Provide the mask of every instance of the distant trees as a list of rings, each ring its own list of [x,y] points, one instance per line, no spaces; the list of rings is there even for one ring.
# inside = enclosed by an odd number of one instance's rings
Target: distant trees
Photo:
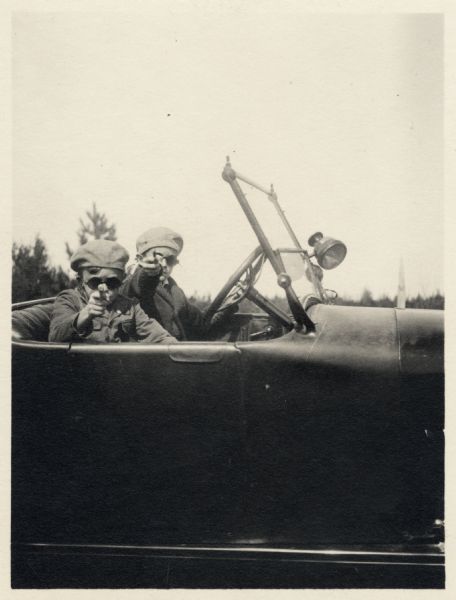
[[[109,225],[108,220],[105,214],[99,212],[94,201],[91,212],[86,211],[86,214],[88,221],[84,223],[83,219],[79,219],[80,226],[77,232],[78,240],[78,246],[86,243],[92,239],[104,239],[113,241],[117,240],[116,227],[114,224]],[[69,259],[75,251],[69,246],[68,242],[65,242],[66,250]]]
[[[202,310],[204,310],[210,305],[211,301],[211,297],[209,294],[201,295],[201,296],[195,291],[193,295],[189,297],[189,301],[193,304],[195,305]]]
[[[12,301],[16,302],[53,296],[63,289],[69,287],[70,280],[67,274],[63,271],[61,267],[56,268],[50,265],[46,247],[44,241],[37,235],[33,244],[29,245],[19,244],[13,243],[12,252],[12,260],[13,264],[12,275]]]
[[[365,289],[362,294],[360,300],[360,305],[365,306],[374,306],[375,302],[371,292],[367,289]]]
[[[365,289],[361,295],[360,300],[354,300],[350,298],[338,297],[335,302],[335,304],[343,305],[366,306],[391,307],[397,306],[397,295],[391,298],[384,294],[377,299],[376,300],[368,289]],[[422,308],[444,310],[444,296],[438,291],[433,294],[424,297],[420,294],[406,299],[406,308]]]
[[[423,297],[420,293],[417,296],[407,299],[406,306],[408,308],[420,308],[435,309],[444,310],[444,296],[440,292],[436,292],[436,293],[430,296]]]
[[[397,303],[397,296],[391,297],[384,294],[377,298],[374,297],[370,290],[365,289],[358,300],[347,297],[338,296],[333,303],[338,305],[380,307],[396,307]],[[406,303],[406,308],[422,308],[444,310],[444,296],[438,291],[433,294],[426,297],[419,295],[407,298]],[[284,296],[275,295],[268,298],[277,306],[286,312],[290,311],[287,300]],[[210,303],[211,298],[207,296],[200,296],[195,292],[191,299],[199,307],[204,310]],[[241,310],[247,312],[254,312],[258,310],[254,303],[247,299],[244,299],[241,304]]]

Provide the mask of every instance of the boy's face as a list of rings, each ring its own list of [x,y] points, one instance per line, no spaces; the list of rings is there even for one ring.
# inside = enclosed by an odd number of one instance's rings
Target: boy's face
[[[124,272],[117,269],[101,268],[87,268],[81,269],[80,278],[86,292],[89,296],[95,292],[105,299],[108,306],[115,300],[118,295],[120,286],[124,278]]]

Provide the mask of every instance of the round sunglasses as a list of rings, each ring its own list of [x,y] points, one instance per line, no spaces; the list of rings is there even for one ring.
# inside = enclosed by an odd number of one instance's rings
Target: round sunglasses
[[[169,256],[167,257],[163,257],[166,261],[167,265],[171,267],[176,266],[179,262],[179,260],[174,256]]]
[[[100,284],[106,284],[107,288],[112,291],[118,289],[122,282],[116,277],[109,277],[104,279],[97,277],[93,277],[85,282],[88,287],[93,290],[97,290]]]
[[[151,258],[151,257],[155,258],[159,260],[163,260],[163,258],[166,262],[167,266],[172,267],[173,267],[180,263],[177,257],[173,255],[165,256],[158,252],[154,251],[152,252],[154,253],[147,255],[149,254],[143,255],[138,255],[138,259]]]

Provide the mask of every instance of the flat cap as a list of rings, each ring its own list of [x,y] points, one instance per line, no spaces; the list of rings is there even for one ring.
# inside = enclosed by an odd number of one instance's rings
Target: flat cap
[[[170,250],[177,256],[182,251],[183,245],[183,238],[177,233],[166,227],[156,227],[148,230],[139,236],[136,243],[137,252],[141,255],[153,248],[165,248]]]
[[[126,264],[129,258],[129,254],[125,248],[116,242],[102,239],[97,239],[82,245],[72,256],[70,262],[71,268],[76,271],[82,268],[89,267],[107,268],[124,270]]]

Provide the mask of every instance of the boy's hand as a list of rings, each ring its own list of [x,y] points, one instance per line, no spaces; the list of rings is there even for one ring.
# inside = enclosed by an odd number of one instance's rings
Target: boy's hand
[[[97,290],[92,293],[89,298],[86,308],[88,309],[88,313],[91,318],[101,316],[104,312],[107,305],[107,301],[103,291]]]
[[[139,265],[146,270],[151,275],[157,275],[161,273],[165,265],[166,267],[166,262],[164,258],[161,254],[156,253],[152,256],[148,256],[144,257],[140,255],[137,256],[137,260]]]
[[[80,332],[84,332],[95,317],[101,316],[104,312],[107,305],[107,301],[101,297],[103,293],[97,290],[93,292],[90,296],[87,304],[79,313],[76,320],[76,329]]]

